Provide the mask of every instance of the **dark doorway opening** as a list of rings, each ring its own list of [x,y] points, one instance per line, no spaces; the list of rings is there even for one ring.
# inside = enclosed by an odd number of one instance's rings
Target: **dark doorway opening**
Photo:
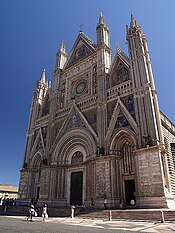
[[[82,199],[83,183],[83,172],[81,171],[79,172],[75,172],[71,173],[71,182],[70,199],[70,204],[73,205],[82,205]]]
[[[131,202],[132,198],[135,202],[135,194],[134,196],[135,190],[135,182],[132,178],[132,180],[125,180],[125,194],[126,206],[131,206],[130,200]]]
[[[39,199],[40,191],[40,187],[37,187],[37,198],[36,196],[37,200]]]

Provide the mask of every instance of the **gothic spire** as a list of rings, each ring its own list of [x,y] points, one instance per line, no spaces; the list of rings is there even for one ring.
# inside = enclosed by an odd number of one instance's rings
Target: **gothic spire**
[[[66,53],[66,45],[64,41],[61,41],[60,47],[59,50],[61,52]]]
[[[61,43],[58,51],[56,55],[56,62],[55,69],[63,69],[65,63],[67,59],[66,49],[66,45],[65,42],[61,41]]]
[[[100,12],[99,22],[98,25],[102,25],[106,27],[106,23],[103,15],[102,16],[102,12]]]
[[[96,28],[97,36],[97,44],[104,43],[109,47],[110,47],[109,38],[109,30],[104,19],[104,15],[103,17],[102,13],[100,13],[99,21]]]
[[[41,77],[40,82],[44,84],[46,84],[46,80],[45,69],[44,69],[42,74]]]
[[[133,15],[131,14],[130,28],[133,28],[138,27],[137,22]]]

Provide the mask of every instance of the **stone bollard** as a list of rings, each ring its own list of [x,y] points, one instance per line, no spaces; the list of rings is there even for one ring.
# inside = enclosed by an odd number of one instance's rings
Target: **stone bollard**
[[[71,218],[75,218],[74,217],[75,206],[71,206]]]
[[[164,223],[165,222],[164,215],[163,211],[161,211],[161,217],[162,215],[161,223]]]
[[[108,214],[108,220],[111,221],[112,219],[112,211],[109,211]]]

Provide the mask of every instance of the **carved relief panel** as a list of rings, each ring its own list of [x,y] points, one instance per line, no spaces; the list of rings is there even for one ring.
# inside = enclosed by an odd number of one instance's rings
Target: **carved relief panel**
[[[161,196],[163,195],[162,176],[160,168],[159,156],[158,152],[152,152],[147,150],[138,156],[139,173],[140,185],[140,191],[142,196]]]
[[[101,197],[103,198],[107,196],[107,195],[110,191],[110,176],[109,165],[109,161],[105,161],[103,162],[97,162],[96,169],[96,191],[97,197]]]
[[[27,198],[27,194],[28,180],[28,172],[26,171],[22,171],[21,174],[20,181],[19,190],[19,194],[20,198],[24,199]]]

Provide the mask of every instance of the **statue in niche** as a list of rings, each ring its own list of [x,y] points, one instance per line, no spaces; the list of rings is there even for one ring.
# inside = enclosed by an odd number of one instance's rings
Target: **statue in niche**
[[[148,134],[147,136],[143,136],[145,140],[145,144],[148,146],[153,146],[153,141],[150,135]]]
[[[97,154],[97,156],[104,156],[105,154],[105,149],[102,145],[102,147],[98,147],[96,152]]]

